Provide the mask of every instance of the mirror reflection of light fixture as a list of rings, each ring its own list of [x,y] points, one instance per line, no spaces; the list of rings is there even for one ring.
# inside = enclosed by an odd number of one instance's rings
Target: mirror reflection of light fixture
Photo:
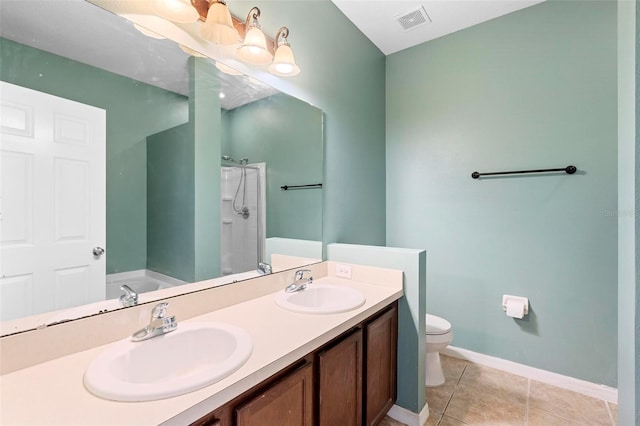
[[[190,0],[152,0],[152,6],[155,13],[162,18],[175,22],[182,23],[194,23],[199,19],[199,15],[196,9],[191,4]]]
[[[265,65],[271,62],[273,57],[267,47],[266,38],[260,27],[258,20],[260,13],[260,9],[254,6],[249,12],[245,24],[245,37],[242,45],[238,48],[237,53],[244,61],[255,64]]]
[[[240,35],[233,25],[232,17],[224,0],[213,0],[209,6],[205,22],[200,27],[199,31],[201,36],[209,42],[224,45],[229,45],[238,43],[241,39]]]
[[[273,61],[268,68],[269,72],[275,75],[285,77],[298,75],[301,69],[296,65],[293,54],[287,39],[289,32],[288,27],[281,27],[278,31],[275,39],[276,49]]]

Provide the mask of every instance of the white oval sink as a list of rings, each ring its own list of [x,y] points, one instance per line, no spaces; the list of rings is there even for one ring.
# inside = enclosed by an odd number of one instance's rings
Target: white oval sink
[[[199,322],[199,323],[179,323],[175,331],[140,342],[132,342],[129,338],[115,343],[97,357],[89,366],[84,375],[84,383],[87,389],[95,395],[106,399],[118,401],[147,401],[167,398],[191,392],[217,382],[240,368],[248,359],[252,351],[252,339],[246,331],[236,326],[220,323]]]
[[[357,308],[361,306],[365,303],[366,299],[363,293],[352,288],[338,285],[314,283],[309,285],[306,289],[291,293],[283,291],[276,294],[275,300],[278,305],[288,310],[301,313],[316,314],[330,314],[346,312]]]

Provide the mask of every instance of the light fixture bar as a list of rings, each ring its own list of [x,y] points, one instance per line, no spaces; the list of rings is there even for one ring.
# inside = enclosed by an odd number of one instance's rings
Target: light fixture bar
[[[192,5],[197,11],[200,17],[199,20],[205,23],[207,15],[211,2],[207,0],[190,0]],[[231,14],[233,25],[240,35],[243,40],[245,36],[245,20],[242,20],[235,16],[236,15]],[[274,40],[266,34],[265,34],[267,46],[268,50],[272,53],[274,53],[276,48],[275,40]],[[226,1],[222,0],[216,0],[222,3],[226,4]]]

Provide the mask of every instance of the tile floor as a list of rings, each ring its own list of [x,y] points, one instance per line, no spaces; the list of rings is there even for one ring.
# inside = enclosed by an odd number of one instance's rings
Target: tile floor
[[[495,426],[508,425],[535,426],[559,426],[572,425],[589,426],[594,425],[613,426],[617,425],[617,405],[553,386],[452,357],[442,356],[442,363],[446,381],[443,385],[435,388],[427,388],[427,399],[430,415],[424,426],[450,426],[473,425]],[[399,426],[404,425],[386,416],[379,426]]]

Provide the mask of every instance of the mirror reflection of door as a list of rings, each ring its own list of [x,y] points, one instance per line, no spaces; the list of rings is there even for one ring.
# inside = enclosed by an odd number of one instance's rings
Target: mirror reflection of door
[[[2,2],[0,41],[3,59],[0,63],[2,81],[101,108],[106,111],[106,205],[92,213],[106,213],[106,243],[89,246],[108,249],[101,260],[106,260],[106,300],[52,313],[66,304],[52,302],[62,293],[50,294],[51,309],[39,315],[29,314],[38,310],[23,310],[28,317],[0,322],[1,334],[12,333],[50,323],[119,308],[120,284],[127,284],[146,301],[161,297],[164,290],[191,292],[190,282],[213,279],[210,286],[236,282],[258,275],[256,260],[261,258],[272,265],[274,272],[319,261],[322,256],[322,190],[282,191],[280,186],[322,182],[323,163],[322,111],[298,99],[286,95],[246,75],[231,75],[219,72],[213,60],[192,58],[173,41],[152,39],[135,29],[132,23],[86,1],[33,0]],[[248,158],[249,165],[266,163],[260,214],[251,212],[246,222],[240,215],[221,216],[221,167],[224,154],[237,159]],[[262,217],[261,235],[251,234],[263,247],[242,240],[243,229],[237,225],[232,232],[236,239],[233,252],[220,253],[222,222],[232,216],[240,226]],[[30,293],[29,286],[15,285],[22,273],[11,273],[12,280],[4,280],[2,294]],[[31,294],[7,304],[10,309],[30,305]],[[198,124],[197,146],[190,123],[193,116],[209,129],[204,132]],[[205,90],[197,101],[191,96],[192,88]],[[219,88],[226,94],[224,99],[208,96]],[[249,256],[236,254],[243,245]],[[206,206],[207,212],[187,211]],[[201,111],[202,101],[206,101],[208,110]],[[206,157],[193,149],[206,149]],[[9,262],[4,262],[5,276],[9,270]],[[196,171],[201,183],[194,186]],[[192,170],[196,161],[200,170]],[[223,253],[236,253],[231,258]]]
[[[2,206],[0,266],[1,271],[0,292],[0,317],[2,321],[103,300],[105,296],[105,194],[105,167],[106,115],[104,110],[1,81],[0,94],[2,103],[1,120],[1,194]]]

